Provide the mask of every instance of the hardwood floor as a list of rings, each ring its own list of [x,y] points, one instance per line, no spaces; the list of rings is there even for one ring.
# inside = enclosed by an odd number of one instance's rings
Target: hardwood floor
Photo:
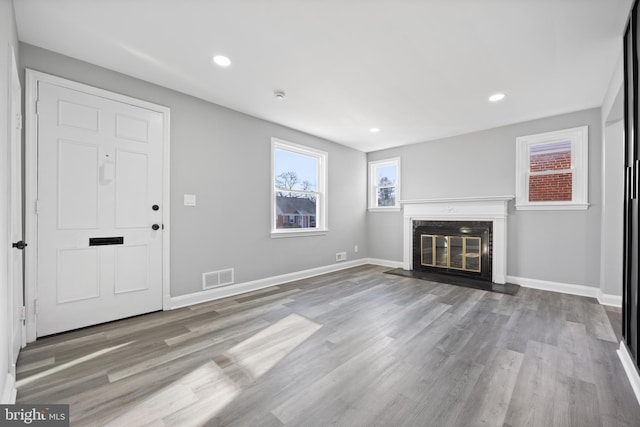
[[[608,317],[620,314],[606,310],[593,299],[522,288],[513,296],[384,274],[384,267],[364,266],[182,309],[150,314],[38,340],[23,350],[18,361],[18,403],[70,403],[71,424],[80,426],[199,425],[224,426],[581,426],[639,426],[640,409],[616,353],[618,342]]]

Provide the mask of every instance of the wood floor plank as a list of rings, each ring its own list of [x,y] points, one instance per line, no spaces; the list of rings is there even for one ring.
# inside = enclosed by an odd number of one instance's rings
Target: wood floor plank
[[[453,426],[500,426],[504,423],[520,370],[524,358],[523,354],[507,349],[496,348],[493,355],[489,359],[471,393],[472,397],[464,402],[464,406],[453,423],[447,424]]]
[[[558,382],[557,369],[558,349],[550,345],[533,341],[528,341],[517,380],[509,406],[505,421],[508,425],[517,426],[534,426],[553,425],[554,392]]]
[[[18,403],[69,403],[72,426],[110,425],[275,427],[292,426],[548,426],[638,426],[640,409],[616,353],[620,311],[606,310],[594,299],[523,288],[514,296],[385,274],[386,267],[366,265],[167,312],[158,312],[45,338],[29,345],[19,354],[18,369]]]

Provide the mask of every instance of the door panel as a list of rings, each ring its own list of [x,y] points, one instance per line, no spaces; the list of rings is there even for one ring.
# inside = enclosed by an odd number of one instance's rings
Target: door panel
[[[149,210],[152,203],[148,198],[148,154],[133,152],[118,149],[116,155],[116,228],[128,228],[143,227],[148,225]]]
[[[83,300],[100,297],[99,280],[99,272],[98,251],[92,248],[78,249],[58,249],[57,282],[57,301],[59,304]]]
[[[125,116],[127,115],[117,114],[116,119],[116,137],[123,139],[128,139],[134,141],[145,142],[149,142],[149,132],[150,122],[146,120],[141,120],[140,118]]]
[[[115,267],[116,281],[115,292],[119,294],[122,293],[133,292],[148,289],[149,285],[149,245],[140,245],[138,246],[115,247]]]
[[[59,126],[75,127],[76,128],[89,130],[97,132],[99,131],[99,123],[100,113],[98,109],[96,108],[67,101],[61,100],[58,106],[58,122]]]
[[[162,309],[162,228],[153,231],[152,224],[162,222],[162,211],[152,211],[152,206],[162,201],[163,125],[161,113],[41,81],[38,87],[38,298],[40,308],[37,318],[37,335],[41,336]],[[94,238],[115,237],[108,242]]]
[[[98,228],[98,156],[99,150],[98,145],[80,142],[64,140],[58,140],[57,169],[57,195],[58,229],[77,229]]]

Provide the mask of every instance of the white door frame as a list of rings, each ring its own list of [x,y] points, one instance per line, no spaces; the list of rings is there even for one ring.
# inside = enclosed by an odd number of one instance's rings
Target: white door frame
[[[25,249],[25,290],[27,342],[32,342],[36,340],[37,296],[37,275],[38,267],[37,250],[38,246],[37,237],[37,199],[38,189],[37,185],[38,159],[38,123],[37,110],[38,82],[44,82],[49,83],[119,102],[125,103],[157,112],[163,115],[163,167],[162,222],[164,226],[163,239],[162,303],[164,311],[170,309],[170,193],[170,109],[166,107],[47,74],[26,68],[25,116],[26,120],[25,134],[25,237],[28,245]]]
[[[22,158],[21,152],[22,148],[22,123],[16,131],[16,116],[22,121],[22,114],[20,106],[20,102],[13,103],[13,95],[14,85],[17,85],[22,93],[20,85],[18,68],[14,48],[10,46],[11,63],[9,95],[10,99],[10,112],[11,118],[8,123],[11,128],[10,135],[9,162],[11,162],[9,169],[11,175],[9,178],[10,186],[8,210],[10,243],[14,243],[13,231],[15,210],[13,192],[15,191],[22,192],[21,177],[19,179],[19,185],[14,179],[14,171],[18,170],[21,176]],[[17,255],[22,256],[22,253],[16,253],[16,249],[10,247],[9,251],[8,280],[8,290],[9,302],[8,312],[10,315],[10,358],[11,374],[15,376],[15,365],[16,360],[13,353],[14,338],[13,334],[16,328],[15,322],[17,313],[16,312],[15,302],[16,294],[24,295],[24,283],[20,289],[16,289],[14,277],[16,273],[14,270],[13,257]],[[26,334],[24,322],[20,323],[20,348],[26,346]],[[20,197],[17,204],[22,205],[22,198]],[[24,268],[23,262],[22,269],[18,274],[23,274]],[[16,156],[13,151],[17,149],[19,154]],[[22,215],[22,207],[20,206],[20,211],[18,216]],[[23,236],[22,229],[19,236]],[[20,219],[20,225],[22,225],[22,219]]]

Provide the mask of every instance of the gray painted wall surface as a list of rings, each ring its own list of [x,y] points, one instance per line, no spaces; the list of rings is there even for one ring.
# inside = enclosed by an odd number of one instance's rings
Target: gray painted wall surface
[[[601,122],[603,127],[604,139],[602,148],[603,156],[603,166],[602,183],[603,193],[602,204],[600,286],[601,290],[604,294],[622,296],[623,237],[624,199],[624,81],[622,46],[620,46],[620,55],[615,68],[601,108]]]
[[[18,56],[18,41],[13,6],[11,0],[0,0],[0,136],[0,173],[6,174],[8,169],[9,129],[8,123],[10,106],[9,93],[9,73],[11,69],[10,52],[10,45],[14,47]],[[4,220],[0,226],[0,279],[0,399],[2,398],[10,366],[8,342],[11,334],[8,315],[9,311],[7,271],[8,248],[11,247],[7,228],[7,224]],[[0,206],[5,212],[8,205],[8,195],[5,187],[0,192]],[[5,213],[0,218],[6,219]]]
[[[201,291],[201,273],[235,267],[235,282],[239,283],[334,264],[336,252],[347,251],[349,260],[366,257],[366,155],[361,152],[303,133],[230,110],[202,100],[102,68],[26,44],[21,44],[20,69],[29,68],[170,107],[171,117],[171,296],[177,296]],[[329,233],[324,236],[271,239],[270,231],[270,140],[272,136],[328,152],[329,181],[328,185]],[[197,207],[183,207],[183,194],[196,194]],[[360,250],[354,253],[356,243]]]
[[[510,202],[508,222],[508,275],[517,277],[596,287],[599,287],[602,151],[602,131],[600,121],[600,112],[598,108],[511,125],[449,138],[369,153],[368,161],[401,156],[402,199],[420,199],[481,196],[515,195],[515,137],[585,125],[589,125],[589,210],[584,211],[516,211]],[[369,257],[402,261],[402,212],[394,213],[370,212],[369,216]]]
[[[613,123],[606,124],[604,131],[605,138],[603,146],[603,197],[602,216],[601,273],[600,286],[603,293],[613,295],[622,296],[623,237],[624,193],[624,122],[620,120]]]

